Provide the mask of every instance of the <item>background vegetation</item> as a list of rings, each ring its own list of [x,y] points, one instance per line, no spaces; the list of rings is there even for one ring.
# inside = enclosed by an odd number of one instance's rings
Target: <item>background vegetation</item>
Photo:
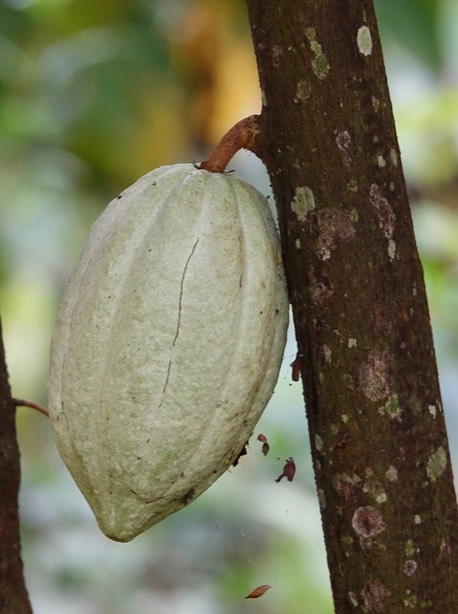
[[[90,226],[109,200],[143,173],[159,165],[204,159],[215,142],[236,120],[261,109],[257,77],[243,0],[184,0],[4,0],[0,6],[0,292],[9,367],[14,396],[46,403],[46,379],[49,341],[62,289]],[[266,458],[254,436],[247,456],[195,503],[128,544],[112,543],[100,533],[88,508],[58,457],[46,418],[28,409],[18,409],[18,421],[23,473],[21,508],[26,578],[36,614],[124,614],[128,612],[164,614],[238,614],[246,611],[262,613],[324,614],[333,612],[309,453],[300,384],[291,382],[289,365],[295,356],[294,339],[290,337],[277,390],[255,433],[265,433],[272,449]],[[452,455],[458,459],[458,10],[455,0],[380,0],[376,2],[404,165],[427,283]],[[239,153],[231,166],[268,194],[268,180],[260,163],[249,153]],[[297,461],[295,482],[274,482],[289,455]],[[268,583],[274,588],[258,601],[242,600],[256,585]]]

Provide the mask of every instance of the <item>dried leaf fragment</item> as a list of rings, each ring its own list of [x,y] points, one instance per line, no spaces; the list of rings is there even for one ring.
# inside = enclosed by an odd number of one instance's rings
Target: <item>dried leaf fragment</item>
[[[284,465],[282,474],[275,480],[276,483],[280,482],[283,477],[286,477],[289,482],[292,482],[295,474],[296,468],[294,461],[292,457],[289,457],[286,461],[285,465]]]
[[[245,599],[254,598],[258,598],[265,594],[271,587],[272,589],[271,585],[270,585],[264,584],[266,585],[261,585],[252,590],[245,598]]]
[[[258,441],[262,442],[262,452],[265,457],[269,452],[270,450],[270,447],[266,436],[262,434],[259,434],[257,438]]]
[[[303,354],[301,354],[297,353],[296,357],[292,363],[290,365],[292,368],[292,380],[296,382],[300,380],[302,362]]]

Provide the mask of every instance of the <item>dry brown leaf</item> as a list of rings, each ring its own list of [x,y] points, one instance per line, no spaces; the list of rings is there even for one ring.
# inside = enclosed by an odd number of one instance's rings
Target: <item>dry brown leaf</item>
[[[245,599],[254,598],[258,598],[265,594],[271,587],[272,589],[271,585],[270,585],[264,584],[266,585],[261,585],[252,590],[245,598]]]

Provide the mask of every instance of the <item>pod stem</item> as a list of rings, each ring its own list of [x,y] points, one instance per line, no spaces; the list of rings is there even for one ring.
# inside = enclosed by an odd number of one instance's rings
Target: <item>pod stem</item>
[[[37,403],[32,402],[26,400],[13,398],[13,402],[16,407],[18,406],[22,406],[27,407],[34,409],[48,417],[49,417],[49,413],[47,409],[43,406]]]
[[[238,150],[245,148],[257,154],[257,146],[256,144],[257,138],[261,131],[260,122],[260,115],[251,115],[239,121],[224,135],[206,160],[199,165],[199,168],[214,173],[223,173],[230,160]]]

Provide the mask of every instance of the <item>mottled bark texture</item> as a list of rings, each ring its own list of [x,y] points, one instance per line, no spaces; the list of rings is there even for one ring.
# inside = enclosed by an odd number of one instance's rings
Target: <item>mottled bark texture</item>
[[[345,2],[338,0],[247,0],[263,96],[262,133],[256,144],[269,171],[277,204],[291,301],[293,308],[315,470],[336,612],[458,612],[457,509],[422,271],[415,242],[372,0]]]
[[[15,407],[11,396],[5,359],[1,327],[0,322],[0,545],[0,612],[7,614],[28,614],[32,612],[24,582],[22,561],[20,555],[19,519],[18,514],[18,495],[20,480],[19,452],[16,435],[15,420]]]

